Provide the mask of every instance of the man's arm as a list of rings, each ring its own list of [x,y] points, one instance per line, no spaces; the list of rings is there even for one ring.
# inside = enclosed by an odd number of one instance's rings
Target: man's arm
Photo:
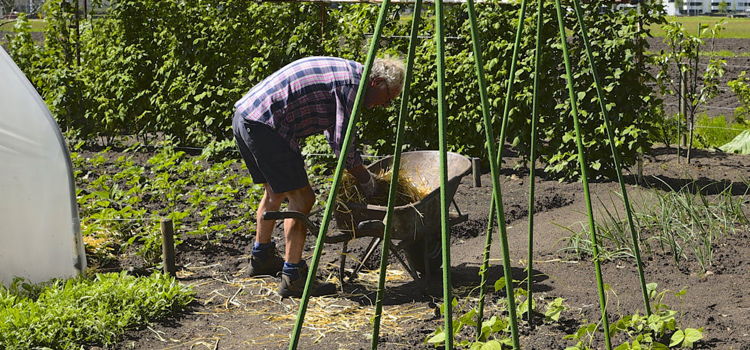
[[[336,104],[334,120],[333,124],[325,133],[330,145],[338,157],[343,147],[344,138],[351,114],[356,92],[356,86],[343,86],[336,88],[334,98]],[[350,170],[356,167],[362,167],[362,161],[360,153],[354,145],[351,146],[346,155],[346,168]],[[351,136],[356,140],[356,134]],[[356,131],[352,130],[353,134]]]

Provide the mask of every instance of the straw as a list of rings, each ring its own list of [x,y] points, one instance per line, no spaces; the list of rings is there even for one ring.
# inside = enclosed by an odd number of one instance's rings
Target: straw
[[[392,180],[392,172],[381,170],[374,176],[375,184],[375,194],[368,200],[360,191],[356,179],[348,173],[343,176],[339,194],[337,200],[340,207],[346,208],[346,203],[353,203],[370,204],[383,206],[387,205],[388,195],[388,189]],[[413,179],[405,175],[399,174],[398,183],[398,190],[395,206],[401,206],[416,202],[425,197],[431,190],[423,179]]]

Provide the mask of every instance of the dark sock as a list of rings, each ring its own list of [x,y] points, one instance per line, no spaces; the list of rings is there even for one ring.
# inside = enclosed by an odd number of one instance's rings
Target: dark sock
[[[268,243],[261,243],[255,242],[252,251],[252,256],[260,258],[264,258],[268,256],[272,253],[275,248],[275,243],[272,241]]]
[[[295,264],[291,263],[285,261],[283,266],[282,273],[289,276],[291,280],[295,280],[299,278],[299,269],[307,265],[306,264],[304,260],[300,261],[300,262]]]

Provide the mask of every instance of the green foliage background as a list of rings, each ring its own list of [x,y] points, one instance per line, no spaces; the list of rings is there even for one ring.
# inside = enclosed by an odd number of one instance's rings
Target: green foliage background
[[[99,137],[104,144],[119,134],[135,135],[145,141],[163,134],[172,135],[184,145],[204,146],[212,141],[229,139],[234,102],[263,78],[292,61],[309,55],[330,55],[363,61],[367,42],[377,19],[378,5],[365,4],[336,5],[205,0],[170,1],[118,0],[103,18],[83,20],[80,36],[70,26],[75,16],[65,0],[49,0],[45,6],[47,22],[45,46],[37,46],[30,40],[28,24],[19,20],[19,33],[11,42],[11,54],[43,96],[63,129],[84,139]],[[583,4],[605,89],[624,165],[634,164],[636,151],[649,148],[648,130],[658,121],[660,102],[646,83],[653,79],[638,60],[647,31],[638,34],[636,11],[610,11],[611,2],[599,0]],[[465,5],[446,7],[447,106],[450,132],[448,138],[451,150],[470,156],[485,156],[480,108]],[[578,171],[572,127],[553,5],[547,4],[544,31],[545,45],[541,68],[542,77],[540,134],[542,159],[548,171],[562,178],[575,178]],[[498,133],[519,4],[482,3],[477,5],[493,119]],[[596,96],[572,13],[566,14],[585,144],[594,174],[611,176],[610,152],[597,104]],[[418,46],[411,100],[413,113],[406,127],[408,149],[437,149],[435,51],[433,39],[422,39]],[[534,33],[534,6],[529,6],[524,32],[508,139],[520,154],[528,154]],[[359,130],[360,140],[377,153],[391,152],[397,110],[395,105],[387,109],[365,111]],[[405,4],[390,9],[384,36],[408,36],[410,22],[399,20]],[[384,38],[381,52],[404,56],[409,39]],[[659,5],[644,5],[641,18],[644,28],[664,20]],[[423,14],[422,35],[432,35],[434,24],[433,10],[428,7]]]

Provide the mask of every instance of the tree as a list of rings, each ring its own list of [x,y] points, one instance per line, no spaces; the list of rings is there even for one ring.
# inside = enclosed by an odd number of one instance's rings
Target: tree
[[[674,5],[676,9],[677,14],[681,14],[684,8],[684,0],[675,0]]]
[[[6,18],[7,15],[11,13],[15,10],[15,1],[11,0],[0,0],[0,26],[2,26],[7,23],[9,23],[13,21],[12,19]]]
[[[721,14],[722,13],[726,14],[729,7],[729,4],[725,1],[721,1],[718,6],[718,10]]]
[[[711,57],[703,70],[700,61],[700,51],[706,39],[711,39],[711,47],[709,51],[713,52],[714,40],[718,32],[724,29],[725,21],[723,20],[713,26],[699,25],[698,33],[694,35],[688,32],[680,22],[669,23],[663,26],[665,33],[665,42],[667,46],[667,51],[662,50],[657,59],[660,67],[657,80],[664,94],[675,94],[685,107],[684,116],[682,110],[678,115],[678,146],[680,136],[679,127],[683,118],[689,134],[688,139],[687,162],[690,163],[694,132],[694,123],[696,114],[700,106],[718,94],[720,78],[725,74],[726,60]],[[677,74],[673,74],[676,69]]]

